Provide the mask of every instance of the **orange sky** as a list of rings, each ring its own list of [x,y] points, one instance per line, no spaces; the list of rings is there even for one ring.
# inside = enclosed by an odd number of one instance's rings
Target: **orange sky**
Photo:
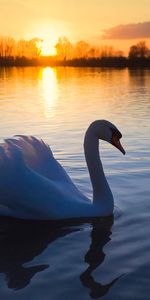
[[[53,47],[59,36],[67,36],[72,43],[82,39],[95,44],[108,45],[113,45],[115,48],[127,51],[130,45],[134,44],[139,40],[150,40],[150,0],[84,0],[34,0],[0,0],[0,35],[8,35],[17,38],[27,38],[40,37],[49,42],[50,47]],[[118,27],[121,23],[122,27]]]

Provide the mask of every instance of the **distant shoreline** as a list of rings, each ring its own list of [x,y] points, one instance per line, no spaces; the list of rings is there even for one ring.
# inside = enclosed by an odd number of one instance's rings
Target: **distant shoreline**
[[[34,66],[57,67],[61,66],[66,67],[107,67],[112,68],[110,67],[119,68],[144,68],[150,69],[150,58],[137,58],[117,57],[113,57],[91,58],[86,58],[67,60],[58,60],[54,57],[43,57],[30,59],[25,57],[11,58],[10,57],[6,58],[1,57],[0,60],[0,67],[17,67]]]

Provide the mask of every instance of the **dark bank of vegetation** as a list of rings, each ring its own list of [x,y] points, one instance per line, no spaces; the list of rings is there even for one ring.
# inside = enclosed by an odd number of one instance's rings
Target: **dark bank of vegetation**
[[[120,57],[104,57],[100,58],[90,58],[74,59],[66,61],[61,61],[57,64],[60,66],[64,66],[83,67],[110,67],[117,68],[115,67],[122,68],[126,68],[124,67],[133,68],[150,68],[150,58],[138,58],[132,59],[134,58]]]
[[[92,46],[84,41],[80,41],[73,45],[66,37],[61,37],[55,46],[57,55],[53,56],[42,56],[42,40],[36,38],[28,41],[22,40],[16,42],[15,40],[9,37],[0,38],[0,66],[62,66],[85,67],[117,67],[122,68],[126,67],[131,68],[150,68],[150,50],[146,44],[144,40],[135,45],[132,45],[129,50],[128,56],[124,56],[123,52],[116,50],[112,47],[108,46]]]

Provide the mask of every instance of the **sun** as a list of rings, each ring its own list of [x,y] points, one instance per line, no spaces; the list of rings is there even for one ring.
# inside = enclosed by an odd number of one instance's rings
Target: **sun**
[[[40,51],[40,56],[54,56],[58,53],[56,51],[55,44],[50,41],[50,39],[46,38],[44,38],[37,42],[37,46]]]
[[[30,26],[27,31],[31,33],[26,33],[26,37],[28,38],[37,37],[38,41],[36,44],[38,49],[39,49],[40,56],[53,56],[57,55],[57,52],[55,46],[57,43],[60,36],[70,36],[70,29],[68,29],[68,23],[57,20],[51,19],[53,20],[46,19],[44,18],[34,22],[30,24]]]

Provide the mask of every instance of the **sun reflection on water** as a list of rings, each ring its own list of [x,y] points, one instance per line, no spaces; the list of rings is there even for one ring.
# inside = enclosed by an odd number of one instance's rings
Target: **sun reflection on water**
[[[54,117],[55,113],[55,108],[57,97],[58,91],[57,87],[57,83],[56,70],[53,68],[47,67],[41,69],[39,75],[40,83],[42,86],[42,101],[44,102],[45,110],[45,116],[49,118],[50,118]]]

